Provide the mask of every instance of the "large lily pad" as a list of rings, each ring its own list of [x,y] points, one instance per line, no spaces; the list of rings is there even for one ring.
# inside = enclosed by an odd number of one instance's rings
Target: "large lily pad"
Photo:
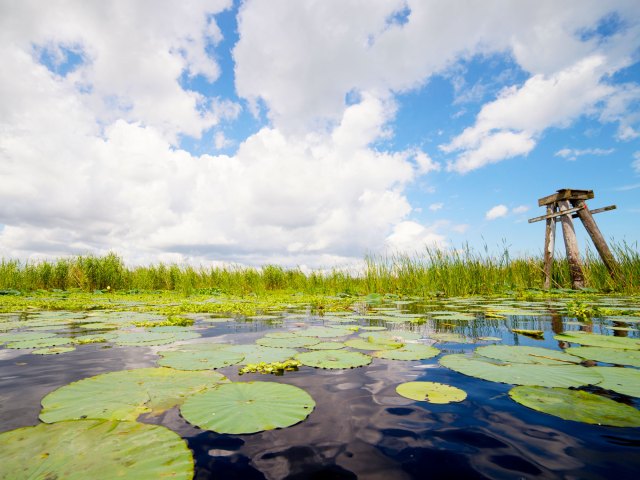
[[[538,411],[556,416],[564,419],[593,424],[623,427],[640,427],[640,412],[634,408],[601,396],[582,391],[563,388],[549,388],[526,386],[518,386],[510,390],[509,394],[513,400],[523,405]]]
[[[640,370],[631,368],[609,367],[593,367],[593,369],[602,376],[603,380],[596,386],[615,391],[627,395],[635,397],[640,397]]]
[[[584,385],[595,385],[602,381],[602,377],[592,368],[588,368],[578,365],[547,365],[506,363],[480,356],[469,356],[461,354],[443,356],[440,360],[441,365],[466,375],[491,381],[510,384],[538,386],[561,387],[574,387]]]
[[[577,343],[582,345],[593,346],[622,349],[640,350],[640,339],[634,338],[609,336],[577,331],[567,331],[565,332],[554,336],[554,339],[573,343]]]
[[[110,480],[115,478],[132,480],[166,478],[187,480],[192,478],[194,471],[192,455],[184,440],[175,433],[161,426],[130,422],[79,420],[25,427],[0,434],[0,479],[7,480],[23,479]]]
[[[374,341],[373,338],[369,340],[361,338],[344,341],[345,345],[351,348],[368,351],[387,350],[394,349],[398,349],[404,346],[405,344],[401,342],[390,340],[385,340],[380,342]]]
[[[188,422],[201,428],[221,433],[238,434],[245,434],[291,426],[305,419],[315,407],[315,402],[307,392],[295,386],[271,382],[237,382],[226,385],[222,385],[215,389],[192,396],[181,407],[181,414]]]
[[[307,352],[298,354],[295,358],[305,365],[318,368],[331,369],[342,369],[353,368],[367,365],[372,362],[372,357],[361,353],[341,350],[322,350],[318,351]]]
[[[493,345],[478,347],[476,353],[485,357],[508,362],[548,365],[558,365],[577,364],[581,362],[581,359],[563,352],[539,347],[521,346]]]
[[[420,360],[436,357],[441,352],[437,348],[421,344],[405,344],[402,348],[390,350],[384,350],[375,352],[373,356],[380,358],[395,360]]]
[[[462,390],[452,386],[440,383],[432,382],[415,381],[400,384],[396,388],[396,392],[400,395],[413,400],[431,402],[429,403],[443,404],[463,401],[468,395]]]
[[[71,419],[98,419],[135,420],[142,413],[160,413],[183,402],[186,396],[214,387],[227,378],[213,371],[183,371],[166,368],[144,368],[140,369],[113,372],[90,377],[64,386],[50,393],[43,398],[40,419],[48,423]]]
[[[578,356],[585,359],[594,360],[600,362],[622,365],[628,365],[638,367],[640,367],[640,351],[617,349],[601,347],[572,347],[565,350],[569,354]]]
[[[296,348],[316,344],[320,342],[319,338],[315,337],[301,336],[296,336],[291,338],[273,338],[265,337],[257,340],[256,344],[267,347],[280,348]]]
[[[239,363],[244,359],[244,354],[221,348],[209,350],[187,351],[178,350],[157,352],[163,357],[158,361],[158,365],[173,368],[180,370],[207,370],[221,368]]]
[[[244,365],[249,364],[255,364],[263,362],[267,363],[284,362],[285,360],[293,358],[298,352],[297,350],[290,348],[281,348],[269,347],[252,344],[253,345],[231,345],[227,347],[229,351],[241,353],[244,357],[240,363]]]
[[[142,332],[119,332],[112,340],[117,344],[123,346],[155,346],[173,343],[179,341],[188,340],[200,337],[200,334],[193,332],[186,332],[182,331],[178,332],[146,331]]]

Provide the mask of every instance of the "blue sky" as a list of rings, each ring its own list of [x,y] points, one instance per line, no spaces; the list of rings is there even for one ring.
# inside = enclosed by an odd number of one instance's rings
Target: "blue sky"
[[[618,209],[595,217],[606,238],[638,245],[640,217],[640,7],[636,1],[490,1],[481,3],[396,0],[359,1],[201,1],[182,6],[172,2],[46,2],[0,2],[0,56],[4,66],[0,83],[0,257],[31,259],[116,251],[132,264],[160,262],[256,265],[274,263],[311,269],[359,264],[365,254],[420,253],[426,246],[453,249],[464,246],[497,252],[506,244],[512,255],[538,255],[542,250],[544,223],[528,224],[526,219],[543,214],[536,200],[561,188],[593,189],[597,197],[588,203],[591,209],[616,203]],[[580,224],[575,225],[583,250],[589,243]]]

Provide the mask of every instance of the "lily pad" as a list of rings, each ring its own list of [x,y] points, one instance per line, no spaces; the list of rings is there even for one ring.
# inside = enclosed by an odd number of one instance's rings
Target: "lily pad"
[[[413,400],[422,401],[426,401],[430,403],[444,404],[463,401],[467,396],[466,392],[458,388],[445,384],[433,382],[414,381],[400,384],[396,388],[396,392],[400,395]]]
[[[298,352],[297,350],[289,348],[280,348],[260,346],[261,345],[250,344],[252,345],[231,345],[227,347],[227,350],[240,353],[244,355],[244,357],[240,364],[255,364],[263,362],[267,363],[284,362],[285,360],[293,358]]]
[[[60,354],[70,352],[75,350],[76,348],[72,346],[63,346],[59,347],[54,347],[46,348],[35,350],[31,352],[32,354],[45,355]]]
[[[175,433],[161,426],[130,422],[79,420],[20,428],[0,434],[0,479],[6,480],[24,478],[79,480],[144,479],[167,478],[187,480],[193,478],[194,468],[192,455],[184,440]]]
[[[256,340],[256,344],[267,347],[280,348],[294,348],[303,347],[315,344],[320,342],[319,338],[315,337],[301,336],[297,336],[290,338],[271,338],[267,337]]]
[[[595,385],[602,381],[602,377],[592,368],[588,368],[578,365],[545,365],[516,363],[512,364],[502,362],[477,355],[472,357],[462,354],[446,355],[439,360],[441,365],[463,374],[482,379],[502,383],[521,385],[558,387],[574,387],[584,385]]]
[[[436,357],[441,352],[437,348],[421,344],[405,344],[402,348],[390,350],[386,350],[378,351],[373,354],[374,357],[394,360],[420,360]]]
[[[525,406],[535,410],[569,420],[593,424],[623,427],[640,427],[640,412],[634,408],[607,398],[587,392],[562,388],[548,388],[529,386],[518,386],[510,390],[509,394],[513,400]]]
[[[603,380],[596,386],[615,391],[627,395],[635,397],[640,397],[640,370],[631,368],[609,367],[593,367],[592,369],[596,371],[602,376]]]
[[[305,348],[312,350],[335,350],[345,348],[346,344],[342,342],[330,341],[322,342],[314,345],[310,345]]]
[[[607,363],[640,367],[640,352],[631,350],[627,350],[599,347],[572,347],[565,350],[568,353],[586,359]]]
[[[550,365],[558,365],[577,364],[581,362],[581,359],[563,352],[539,347],[521,346],[493,345],[488,346],[484,346],[476,348],[476,353],[483,356],[505,362]]]
[[[318,368],[329,369],[342,369],[353,368],[367,365],[372,362],[372,357],[361,353],[341,350],[321,350],[317,351],[299,353],[295,358],[305,365]]]
[[[345,345],[351,348],[368,351],[386,350],[397,349],[403,347],[405,343],[390,340],[379,342],[374,341],[360,338],[357,339],[348,340],[345,342]]]
[[[173,368],[180,370],[207,370],[221,368],[239,363],[244,359],[244,354],[220,348],[211,350],[185,351],[180,350],[170,351],[161,351],[157,353],[163,357],[158,361],[158,365]]]
[[[35,338],[31,340],[27,340],[12,342],[6,344],[6,348],[15,349],[19,349],[42,348],[54,347],[63,345],[67,345],[71,343],[73,339],[66,337],[49,337],[45,338]]]
[[[98,419],[135,420],[142,413],[160,413],[183,402],[186,396],[217,386],[221,382],[227,381],[225,377],[213,371],[183,371],[166,368],[145,368],[112,372],[91,377],[63,386],[45,396],[42,401],[43,408],[40,414],[40,419],[47,423],[73,419]]]
[[[226,385],[222,385],[215,389],[192,396],[182,406],[180,410],[182,415],[188,422],[201,428],[221,433],[236,434],[247,434],[291,426],[305,419],[315,407],[314,399],[303,389],[290,385],[271,382],[236,382]]]
[[[640,339],[634,338],[609,336],[577,331],[564,331],[566,332],[554,336],[554,339],[583,345],[622,349],[640,350]]]

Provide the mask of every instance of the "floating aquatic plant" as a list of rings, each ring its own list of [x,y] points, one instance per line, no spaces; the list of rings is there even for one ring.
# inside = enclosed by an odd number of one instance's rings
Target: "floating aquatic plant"
[[[422,401],[426,401],[430,403],[444,404],[463,401],[467,396],[466,392],[458,388],[445,384],[433,382],[414,381],[400,384],[396,388],[396,392],[400,395],[413,400]]]
[[[201,428],[221,433],[236,434],[247,434],[291,426],[305,419],[315,407],[314,399],[304,390],[295,386],[271,382],[234,382],[190,397],[180,408],[181,414],[188,422]]]

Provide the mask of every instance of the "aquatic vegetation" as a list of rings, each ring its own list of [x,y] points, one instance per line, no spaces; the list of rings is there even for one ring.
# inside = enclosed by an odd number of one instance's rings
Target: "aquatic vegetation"
[[[158,361],[158,365],[172,368],[180,370],[208,370],[222,368],[240,363],[244,358],[244,354],[221,348],[209,350],[192,350],[186,349],[167,351],[159,351],[158,353],[162,358]]]
[[[356,352],[341,350],[321,350],[316,351],[300,353],[296,355],[295,359],[308,366],[325,369],[342,369],[353,368],[368,365],[372,360],[371,356]]]
[[[249,363],[245,366],[239,369],[239,374],[241,375],[249,373],[253,373],[270,374],[281,375],[286,371],[297,371],[298,367],[302,365],[299,361],[290,359],[283,362],[272,362],[270,363],[262,362],[255,364]]]
[[[188,422],[201,428],[221,433],[238,434],[245,434],[291,426],[307,418],[315,407],[314,399],[304,390],[294,386],[272,382],[235,382],[192,396],[186,400],[180,409],[182,415]]]
[[[554,339],[576,344],[599,347],[640,350],[640,338],[617,337],[601,335],[579,331],[566,331],[561,334],[555,335]]]
[[[592,367],[604,379],[596,386],[606,389],[615,391],[622,394],[634,397],[640,397],[640,370],[629,368],[605,367]]]
[[[186,396],[214,387],[228,379],[213,371],[182,371],[169,368],[144,368],[131,370],[118,371],[99,375],[68,384],[53,391],[43,398],[40,419],[47,423],[58,422],[62,420],[87,419],[136,420],[141,413],[157,414],[182,403]]]
[[[11,480],[23,478],[82,480],[86,479],[109,480],[116,478],[135,480],[147,478],[170,478],[178,480],[187,480],[193,478],[194,464],[191,452],[181,437],[165,427],[132,422],[77,420],[21,428],[0,434],[0,479]]]
[[[548,365],[524,363],[508,363],[490,359],[479,355],[469,356],[461,354],[455,354],[442,357],[439,362],[443,366],[469,376],[496,382],[519,385],[558,387],[576,387],[584,385],[594,385],[602,382],[602,377],[592,368],[588,368],[578,365]]]
[[[592,424],[622,427],[640,427],[640,412],[634,408],[601,396],[578,390],[571,390],[567,388],[549,388],[530,386],[518,386],[510,390],[509,395],[515,401],[529,408],[565,419]]]
[[[543,339],[544,337],[544,333],[542,330],[522,329],[512,328],[512,332],[523,335],[533,338],[538,339]]]
[[[579,364],[582,359],[560,351],[540,347],[518,346],[496,345],[478,347],[475,351],[479,355],[504,362],[549,365],[556,365]]]
[[[566,353],[580,357],[589,360],[620,365],[627,365],[636,367],[640,367],[640,351],[626,350],[602,347],[571,347],[564,350]]]
[[[466,392],[458,388],[449,385],[433,382],[416,381],[399,384],[396,388],[396,392],[400,395],[407,398],[418,401],[426,401],[430,403],[440,404],[444,404],[463,401],[467,396]]]
[[[382,358],[392,360],[402,360],[406,361],[415,360],[422,360],[432,358],[438,355],[441,352],[437,348],[421,344],[404,344],[401,348],[389,350],[380,350],[373,353],[372,355],[377,358]]]

